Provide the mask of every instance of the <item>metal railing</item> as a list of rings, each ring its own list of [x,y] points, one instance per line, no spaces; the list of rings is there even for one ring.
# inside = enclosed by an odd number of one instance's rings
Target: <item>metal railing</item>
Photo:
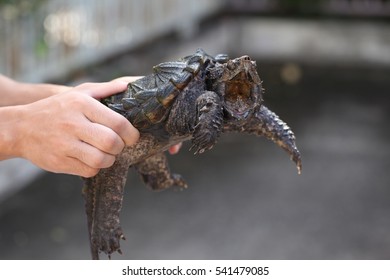
[[[0,72],[13,78],[31,82],[51,79],[62,76],[72,69],[79,68],[120,51],[128,49],[154,37],[171,31],[189,28],[197,24],[201,18],[213,13],[223,5],[222,0],[101,0],[97,1],[89,0],[82,1],[72,0],[52,0],[43,2],[29,14],[18,15],[17,10],[11,5],[2,6],[0,14]]]

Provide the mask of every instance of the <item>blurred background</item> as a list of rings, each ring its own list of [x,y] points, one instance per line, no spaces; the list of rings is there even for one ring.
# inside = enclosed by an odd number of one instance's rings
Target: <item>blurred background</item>
[[[286,153],[267,140],[246,135],[224,135],[212,151],[196,156],[189,152],[187,143],[178,155],[170,156],[171,169],[185,177],[191,188],[181,192],[169,191],[154,193],[145,188],[133,170],[129,173],[121,219],[127,240],[122,243],[123,256],[113,255],[116,259],[390,259],[390,131],[390,0],[146,0],[142,1],[128,0],[75,1],[66,0],[0,0],[0,73],[24,82],[52,82],[73,85],[88,81],[105,81],[124,75],[144,75],[150,73],[153,65],[190,54],[200,47],[210,54],[227,53],[232,57],[248,54],[256,62],[266,91],[265,104],[293,128],[303,159],[303,174],[298,176]],[[0,162],[0,259],[90,259],[84,204],[81,195],[82,182],[78,177],[43,172],[26,161],[16,159]]]

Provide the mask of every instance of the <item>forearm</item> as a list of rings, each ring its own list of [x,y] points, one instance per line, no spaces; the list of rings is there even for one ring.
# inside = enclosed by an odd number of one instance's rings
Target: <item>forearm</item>
[[[37,84],[21,83],[8,78],[4,76],[0,75],[0,107],[5,106],[21,105],[31,103],[36,101],[59,93],[70,89],[70,87],[60,85],[50,84]]]

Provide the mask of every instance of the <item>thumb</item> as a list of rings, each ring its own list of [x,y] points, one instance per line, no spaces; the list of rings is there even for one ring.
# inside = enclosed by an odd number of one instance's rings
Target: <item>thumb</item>
[[[78,89],[85,92],[87,94],[96,99],[101,99],[121,92],[125,91],[127,87],[128,82],[127,84],[125,81],[119,80],[115,80],[113,81],[101,83],[88,83],[78,86]]]
[[[122,76],[124,77],[120,77],[113,80],[113,81],[117,81],[118,80],[123,81],[127,83],[133,82],[143,77],[144,76]]]

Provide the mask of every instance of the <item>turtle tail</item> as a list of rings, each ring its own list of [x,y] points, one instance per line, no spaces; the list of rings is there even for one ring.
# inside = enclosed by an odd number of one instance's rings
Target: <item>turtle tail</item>
[[[272,141],[285,150],[289,153],[291,159],[296,165],[299,174],[301,174],[302,166],[301,155],[297,147],[295,142],[295,138],[294,134],[288,125],[284,122],[273,112],[263,105],[262,104],[258,110],[245,126],[245,131],[256,135],[263,136]]]

